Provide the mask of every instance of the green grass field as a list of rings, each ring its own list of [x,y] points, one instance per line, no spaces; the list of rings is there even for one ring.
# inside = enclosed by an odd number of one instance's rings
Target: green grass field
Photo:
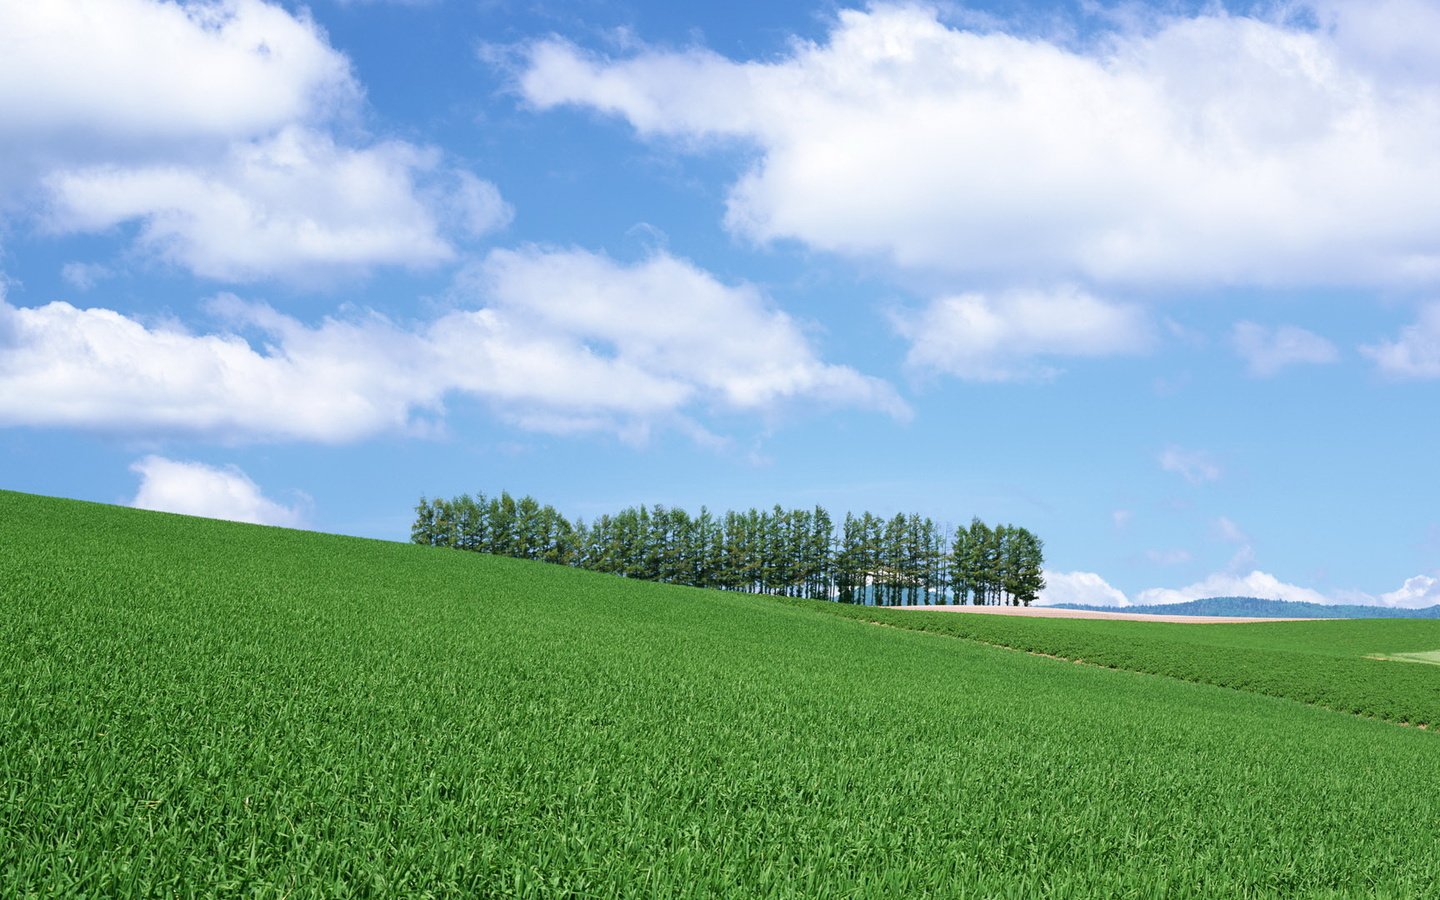
[[[1252,693],[1016,653],[938,634],[883,627],[775,600],[647,584],[522,561],[0,493],[0,805],[0,895],[92,895],[941,896],[1006,897],[1429,896],[1440,874],[1440,739],[1434,734]],[[1370,661],[1378,672],[1440,676],[1440,668]]]
[[[790,601],[826,613],[948,635],[1105,666],[1291,699],[1336,710],[1411,724],[1440,724],[1440,672],[1416,666],[1395,666],[1396,661],[1440,662],[1440,619],[1376,619],[1227,624],[1156,623],[1108,620],[1019,618],[917,610],[860,608],[828,603]]]

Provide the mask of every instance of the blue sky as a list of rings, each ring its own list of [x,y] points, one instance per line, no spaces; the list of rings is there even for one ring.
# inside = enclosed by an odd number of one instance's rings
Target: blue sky
[[[1023,523],[1047,540],[1048,602],[1159,603],[1220,594],[1418,606],[1440,602],[1440,156],[1440,4],[1429,0],[1162,5],[503,2],[57,0],[0,7],[0,486],[24,491],[404,540],[417,497],[510,489],[586,517],[636,503],[719,509],[783,504]]]

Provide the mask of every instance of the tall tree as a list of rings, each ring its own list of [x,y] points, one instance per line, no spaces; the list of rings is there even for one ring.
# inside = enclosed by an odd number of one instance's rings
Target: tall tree
[[[828,511],[823,506],[817,505],[811,515],[811,525],[808,550],[808,588],[806,596],[815,599],[832,599],[834,526]]]
[[[977,575],[971,543],[971,536],[974,529],[973,524],[970,528],[957,528],[954,535],[949,558],[951,589],[955,602],[959,604],[970,604],[975,595]]]
[[[973,592],[973,602],[978,605],[987,605],[991,602],[994,580],[994,574],[991,565],[991,550],[994,540],[992,529],[977,517],[972,519],[969,531],[966,566],[969,572],[969,579]]]
[[[508,491],[502,491],[499,497],[493,498],[487,505],[487,518],[489,525],[489,535],[488,542],[489,552],[499,555],[513,556],[517,554],[518,543],[516,533],[517,504]]]
[[[1035,601],[1046,586],[1043,570],[1043,541],[1027,529],[1012,527],[1009,532],[1011,539],[1008,553],[1009,559],[1008,572],[1010,579],[1007,589],[1020,605],[1028,606]]]
[[[699,513],[692,522],[689,584],[705,588],[720,587],[719,578],[723,555],[723,536],[721,527],[707,507],[702,506]]]
[[[415,508],[416,517],[411,530],[411,539],[414,544],[431,545],[435,543],[436,508],[422,495]]]
[[[436,546],[455,547],[457,543],[457,535],[452,502],[437,498],[433,504],[435,513],[434,518],[434,542]]]
[[[454,546],[458,549],[473,551],[483,549],[484,511],[470,495],[462,494],[451,501],[454,528],[455,532]]]

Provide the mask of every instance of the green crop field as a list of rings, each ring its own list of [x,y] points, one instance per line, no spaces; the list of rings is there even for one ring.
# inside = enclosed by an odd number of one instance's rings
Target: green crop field
[[[1045,619],[973,615],[939,611],[868,608],[790,600],[821,612],[958,637],[1099,665],[1282,697],[1341,711],[1412,724],[1440,724],[1440,671],[1395,662],[1440,662],[1440,619],[1337,620],[1230,624],[1193,624],[1074,619]]]
[[[1033,656],[763,598],[640,583],[545,564],[0,493],[0,895],[878,896],[1014,897],[1431,896],[1440,874],[1440,735],[1263,695]],[[1437,667],[1367,660],[1383,677],[1440,676]],[[1385,647],[1356,636],[1353,649],[1417,653],[1400,630]],[[1236,637],[1230,650],[1278,655],[1276,640]],[[1144,644],[1155,625],[1099,632]],[[1161,629],[1171,647],[1200,646]]]

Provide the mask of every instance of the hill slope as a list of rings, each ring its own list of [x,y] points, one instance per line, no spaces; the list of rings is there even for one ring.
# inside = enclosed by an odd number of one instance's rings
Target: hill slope
[[[506,559],[0,493],[0,833],[0,893],[132,893],[650,895],[1208,896],[1314,893],[1423,895],[1440,875],[1440,776],[1434,735],[1211,687],[1085,667],[842,618],[764,599],[667,587]]]

